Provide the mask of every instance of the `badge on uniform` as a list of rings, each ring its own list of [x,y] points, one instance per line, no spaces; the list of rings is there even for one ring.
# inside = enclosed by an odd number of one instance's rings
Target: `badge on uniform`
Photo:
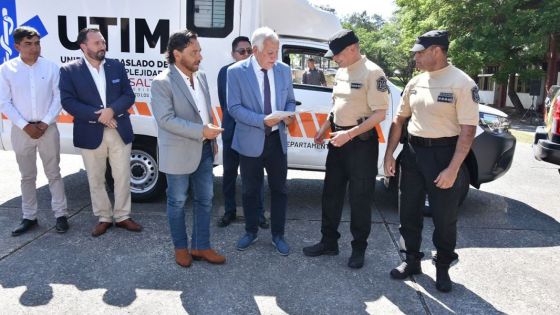
[[[377,90],[381,92],[385,92],[388,91],[387,79],[383,76],[381,76],[376,80],[377,84]]]
[[[360,89],[362,86],[362,84],[360,83],[351,83],[351,88],[354,89]]]
[[[440,102],[449,103],[453,103],[454,101],[454,97],[453,93],[445,92],[441,92],[438,96],[437,101]]]
[[[472,98],[475,103],[480,103],[480,99],[478,86],[476,84],[471,90]]]

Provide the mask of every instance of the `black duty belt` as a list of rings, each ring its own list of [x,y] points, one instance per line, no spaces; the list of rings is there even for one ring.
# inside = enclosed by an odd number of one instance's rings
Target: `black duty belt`
[[[410,135],[409,135],[408,139],[411,144],[417,145],[425,147],[444,146],[449,146],[456,145],[458,138],[458,136],[451,137],[433,138],[426,138]]]
[[[352,126],[341,126],[334,124],[333,123],[334,127],[334,131],[348,130],[354,128],[355,126],[356,125]]]

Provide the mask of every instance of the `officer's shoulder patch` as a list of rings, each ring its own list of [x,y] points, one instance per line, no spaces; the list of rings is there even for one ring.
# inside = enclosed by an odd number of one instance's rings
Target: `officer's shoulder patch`
[[[472,99],[475,103],[480,103],[479,89],[477,85],[476,85],[471,89]]]
[[[383,76],[381,76],[376,80],[377,86],[377,90],[381,92],[385,92],[388,91],[387,79]]]

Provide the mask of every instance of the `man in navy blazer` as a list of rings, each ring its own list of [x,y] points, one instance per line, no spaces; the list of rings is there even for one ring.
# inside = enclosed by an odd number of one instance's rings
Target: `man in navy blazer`
[[[218,96],[222,112],[222,127],[224,130],[222,134],[223,172],[223,182],[222,189],[224,197],[224,216],[218,220],[217,227],[226,227],[236,219],[236,181],[238,173],[239,163],[239,155],[237,151],[233,150],[231,146],[235,127],[235,121],[230,115],[227,108],[227,69],[234,63],[231,63],[222,67],[219,72],[217,80],[218,88]],[[242,36],[237,36],[232,43],[232,50],[231,54],[236,62],[244,60],[248,58],[252,55],[252,48],[249,38]],[[259,211],[259,227],[266,229],[270,226],[264,214],[263,202],[264,198],[264,190],[260,200]]]
[[[276,111],[295,112],[295,101],[290,67],[278,61],[279,40],[277,34],[267,26],[255,30],[252,36],[253,56],[230,67],[227,73],[227,101],[229,113],[236,121],[232,144],[232,148],[239,152],[243,193],[242,193],[246,233],[237,243],[237,250],[244,250],[257,240],[258,224],[258,207],[264,175],[263,169],[266,169],[271,193],[271,223],[272,243],[281,255],[289,255],[289,247],[284,238],[287,192],[286,182],[287,170],[287,131],[286,126],[292,122],[293,116],[272,118],[268,115]]]
[[[73,139],[75,147],[80,148],[87,173],[94,215],[99,217],[99,222],[91,233],[94,237],[104,234],[116,221],[116,226],[132,231],[140,231],[142,227],[130,218],[131,205],[129,165],[133,132],[128,111],[135,101],[135,95],[131,88],[124,66],[118,60],[105,58],[106,43],[99,29],[87,28],[79,31],[78,40],[84,57],[64,65],[61,69],[59,87],[60,87],[62,108],[74,117]],[[111,166],[114,183],[115,204],[112,206],[105,188],[105,174],[107,157]]]

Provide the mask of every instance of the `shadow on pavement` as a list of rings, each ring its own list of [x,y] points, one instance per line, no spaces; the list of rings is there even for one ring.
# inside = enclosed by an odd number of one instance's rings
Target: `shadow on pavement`
[[[243,221],[238,221],[226,228],[216,228],[212,221],[212,246],[228,257],[227,265],[216,266],[203,262],[195,262],[191,268],[183,269],[175,264],[165,211],[165,199],[133,205],[133,217],[145,227],[142,233],[133,233],[114,227],[101,237],[93,238],[88,234],[97,221],[91,212],[85,172],[80,172],[64,178],[71,207],[70,230],[62,235],[53,232],[54,220],[49,209],[48,187],[40,187],[41,223],[41,228],[15,239],[8,236],[10,228],[19,222],[19,197],[0,205],[2,224],[0,231],[4,236],[0,244],[0,291],[9,292],[26,287],[19,296],[20,306],[45,308],[62,299],[70,310],[81,309],[102,313],[106,309],[110,310],[154,312],[163,309],[170,312],[188,312],[194,314],[256,314],[260,313],[325,314],[394,313],[449,313],[465,311],[472,313],[500,313],[492,305],[460,284],[452,294],[445,297],[433,289],[433,280],[423,274],[417,282],[390,280],[388,270],[401,263],[390,217],[396,215],[396,209],[385,204],[382,188],[377,185],[376,208],[364,268],[355,271],[345,266],[351,251],[347,204],[341,225],[340,256],[305,258],[300,250],[320,239],[320,199],[322,180],[291,179],[289,183],[289,205],[286,237],[293,249],[288,257],[278,256],[270,243],[270,230],[261,230],[259,241],[243,253],[235,250],[235,242],[244,232]],[[214,219],[222,214],[221,177],[216,177],[215,184]],[[458,296],[469,303],[471,309],[463,308],[456,304],[446,304],[443,300]],[[521,224],[506,214],[493,213],[497,217],[501,217],[504,225]],[[481,246],[463,239],[462,245]],[[463,213],[472,224],[479,222]],[[472,207],[476,207],[476,200],[468,200]],[[519,204],[519,209],[509,211],[528,211]],[[546,222],[542,217],[533,224]],[[189,203],[187,213],[193,212]],[[64,309],[46,309],[52,312]]]

